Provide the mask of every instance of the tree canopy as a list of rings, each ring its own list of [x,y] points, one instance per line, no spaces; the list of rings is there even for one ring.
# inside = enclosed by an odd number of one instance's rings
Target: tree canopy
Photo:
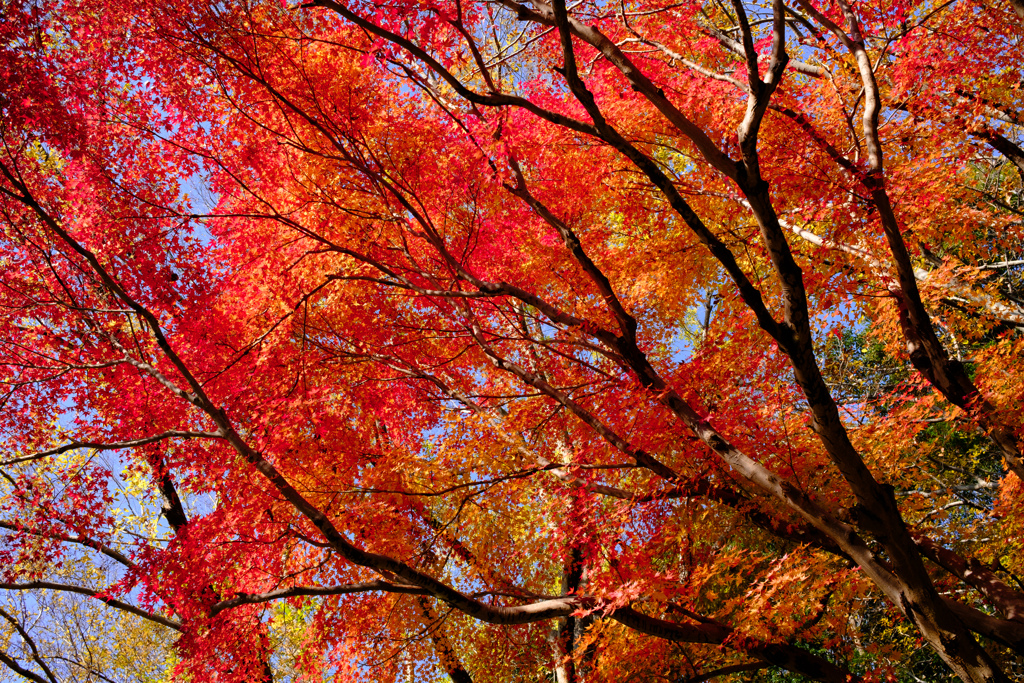
[[[0,22],[0,657],[8,673],[35,681],[116,680],[558,681],[1011,681],[1024,674],[1024,298],[1024,108],[1024,4],[970,0],[732,0],[314,0],[305,3],[102,0],[3,0]]]

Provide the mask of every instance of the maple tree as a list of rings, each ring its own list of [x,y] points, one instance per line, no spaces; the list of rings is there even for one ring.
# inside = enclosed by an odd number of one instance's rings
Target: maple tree
[[[31,681],[128,675],[117,643],[71,657],[46,633],[65,593],[89,597],[155,643],[174,638],[175,648],[151,674],[202,680],[704,680],[755,671],[827,681],[893,680],[915,669],[968,681],[1009,681],[1024,670],[1024,549],[1022,431],[1022,115],[1024,31],[1019,3],[938,2],[607,2],[436,0],[180,3],[7,0],[0,18],[0,216],[0,369],[4,390],[0,589],[24,602],[3,607],[0,662]],[[91,615],[78,630],[110,628]]]

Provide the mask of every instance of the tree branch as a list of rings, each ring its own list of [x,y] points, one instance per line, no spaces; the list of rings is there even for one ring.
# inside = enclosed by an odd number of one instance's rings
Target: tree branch
[[[180,623],[162,616],[148,612],[132,605],[103,595],[103,592],[83,587],[39,580],[34,580],[20,583],[0,583],[0,590],[15,590],[19,591],[40,589],[74,593],[94,598],[106,605],[178,631],[183,630]]]

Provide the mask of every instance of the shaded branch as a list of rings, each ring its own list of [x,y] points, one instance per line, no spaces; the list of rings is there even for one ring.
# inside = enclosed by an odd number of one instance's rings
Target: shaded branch
[[[182,628],[178,622],[159,615],[148,612],[132,605],[113,598],[106,597],[103,592],[83,587],[40,580],[35,580],[19,583],[0,583],[0,590],[15,590],[19,591],[40,589],[74,593],[84,595],[95,599],[106,605],[178,631]]]
[[[0,520],[0,528],[20,533],[27,533],[40,537],[53,539],[85,546],[106,556],[127,567],[134,567],[135,563],[122,553],[116,550],[91,539],[80,536],[75,537],[59,533],[45,532],[39,531],[7,521]]]
[[[54,679],[47,680],[30,670],[23,667],[14,659],[0,649],[0,661],[13,671],[18,674],[27,679],[39,683],[53,683]]]
[[[18,632],[24,643],[27,644],[32,654],[32,659],[37,663],[47,676],[53,683],[57,682],[56,677],[43,660],[34,641],[23,627],[20,622],[7,612],[0,607],[0,615],[10,623]]]
[[[82,448],[86,448],[98,451],[117,450],[137,447],[169,439],[178,438],[186,439],[199,438],[223,438],[219,435],[211,432],[172,430],[159,434],[142,438],[117,442],[79,441],[74,441],[55,448],[3,461],[0,461],[0,466],[6,466],[45,458]]]
[[[954,576],[977,589],[992,603],[1007,620],[1019,622],[1024,626],[1024,594],[1011,588],[1005,583],[990,569],[974,558],[965,558],[935,542],[923,534],[915,533],[914,538],[924,555]]]
[[[770,665],[764,662],[751,662],[748,663],[732,665],[684,679],[682,683],[704,683],[718,677],[732,674],[760,670]]]
[[[211,608],[211,614],[215,615],[222,611],[247,604],[257,604],[277,600],[303,596],[326,596],[370,592],[398,593],[424,595],[428,594],[426,590],[416,585],[397,584],[381,580],[359,583],[324,587],[312,586],[296,586],[258,594],[240,593],[231,598],[215,603]]]

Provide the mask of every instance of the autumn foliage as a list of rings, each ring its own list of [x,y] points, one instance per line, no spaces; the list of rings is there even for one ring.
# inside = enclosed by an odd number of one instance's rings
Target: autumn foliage
[[[762,3],[559,0],[315,0],[309,3],[100,0],[5,1],[0,12],[0,475],[0,663],[28,680],[648,681],[915,680],[1011,681],[1024,674],[1024,378],[1023,7],[1011,3],[803,0]]]

